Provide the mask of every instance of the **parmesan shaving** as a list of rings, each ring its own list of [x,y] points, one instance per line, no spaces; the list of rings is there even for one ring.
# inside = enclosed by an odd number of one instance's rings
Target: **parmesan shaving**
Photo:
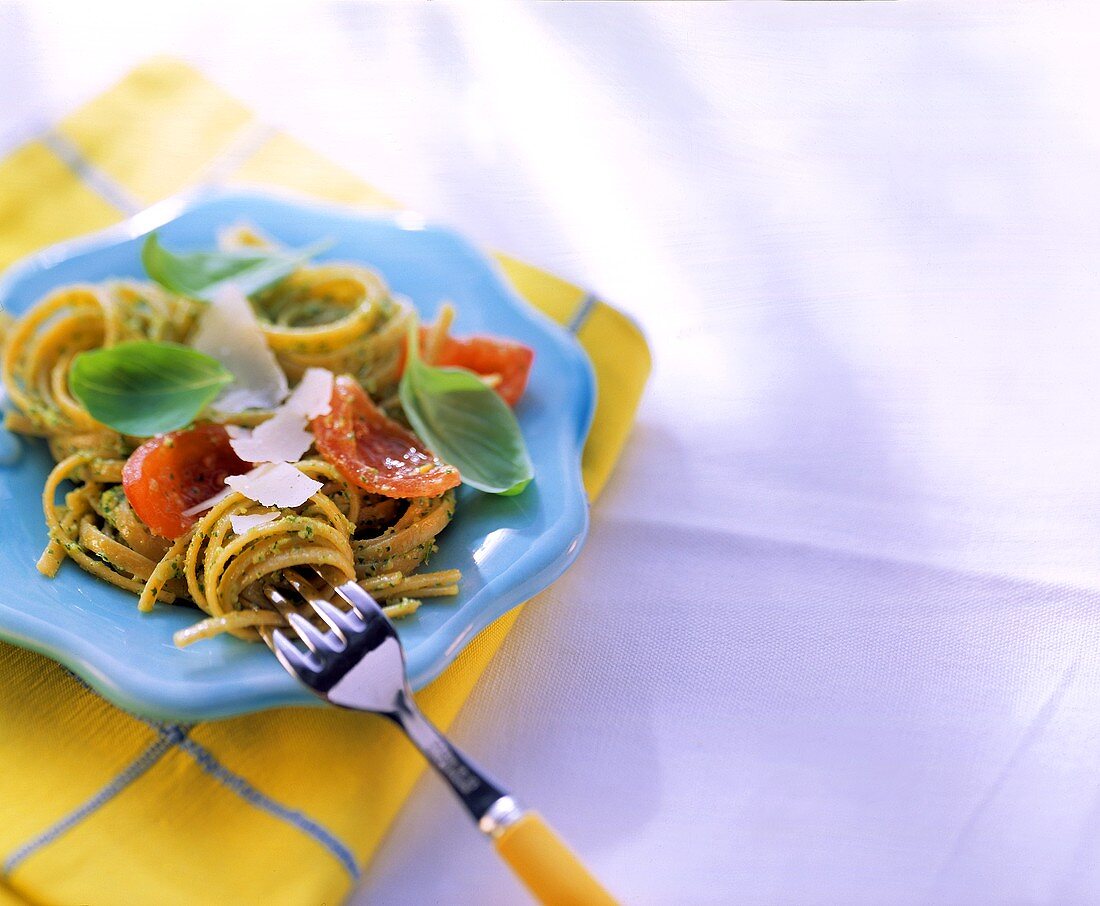
[[[312,445],[313,437],[306,429],[306,421],[302,416],[282,406],[272,417],[250,431],[233,432],[238,435],[230,438],[230,444],[236,455],[246,462],[261,463],[298,462]]]
[[[248,299],[236,286],[228,285],[217,292],[213,303],[206,306],[191,344],[193,348],[215,358],[234,375],[235,381],[214,401],[214,407],[225,412],[239,412],[249,408],[274,408],[286,398],[288,391],[287,379],[266,341],[262,328]]]
[[[225,483],[240,494],[263,505],[290,508],[300,506],[323,487],[323,483],[312,479],[293,465],[283,463],[266,463],[243,475],[226,477]]]
[[[284,405],[309,420],[327,414],[331,411],[331,400],[334,384],[334,374],[327,369],[312,367],[306,370],[300,381]]]
[[[331,398],[334,379],[330,370],[319,368],[309,368],[289,398],[269,419],[250,431],[235,426],[229,431],[233,450],[243,460],[253,463],[298,462],[311,446],[313,439],[307,428],[307,420],[326,414],[331,410]]]
[[[284,463],[264,463],[244,474],[224,478],[227,488],[184,511],[184,516],[193,516],[211,509],[235,493],[266,506],[289,508],[300,506],[323,487],[323,483],[312,479],[295,466]]]
[[[248,515],[234,515],[230,516],[230,522],[234,533],[240,535],[250,530],[270,523],[279,518],[280,514],[277,510],[264,513]]]
[[[334,376],[325,368],[308,368],[294,391],[270,418],[251,430],[233,425],[226,426],[232,448],[240,459],[258,465],[246,474],[226,477],[226,489],[185,511],[183,515],[192,516],[210,509],[235,492],[266,506],[293,507],[301,505],[324,486],[291,464],[300,460],[313,444],[313,436],[308,430],[308,420],[330,412]],[[238,534],[250,527],[264,524],[276,518],[278,514],[263,514],[263,516],[231,516],[234,530]],[[237,529],[238,522],[247,528]]]

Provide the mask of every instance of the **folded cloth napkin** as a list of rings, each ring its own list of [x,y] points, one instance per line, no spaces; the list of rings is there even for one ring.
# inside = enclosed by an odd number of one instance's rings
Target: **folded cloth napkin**
[[[337,903],[352,890],[424,766],[418,754],[386,721],[334,709],[288,708],[198,724],[162,724],[140,719],[109,704],[62,667],[40,655],[0,643],[0,902],[49,904],[192,903]],[[30,142],[0,162],[0,268],[34,249],[106,226],[166,196],[206,182],[274,185],[324,199],[374,208],[395,206],[393,202],[289,137],[258,124],[246,109],[192,69],[172,59],[159,59],[144,65],[40,139]],[[575,287],[504,255],[497,260],[524,298],[575,332],[594,363],[599,389],[595,420],[584,454],[583,471],[590,498],[603,486],[628,433],[650,365],[645,340],[624,316]],[[517,617],[514,610],[481,633],[443,675],[417,696],[425,712],[442,727],[448,726]]]

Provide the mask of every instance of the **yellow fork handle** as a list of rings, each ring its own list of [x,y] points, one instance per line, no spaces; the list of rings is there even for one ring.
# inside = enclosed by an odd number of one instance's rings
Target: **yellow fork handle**
[[[572,851],[536,812],[526,812],[516,821],[503,829],[494,842],[497,851],[538,901],[547,906],[616,906],[616,902],[582,864]]]

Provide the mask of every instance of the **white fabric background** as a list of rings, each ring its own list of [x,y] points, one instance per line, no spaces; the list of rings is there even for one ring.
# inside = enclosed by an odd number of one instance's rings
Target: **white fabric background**
[[[615,891],[631,903],[1100,903],[1100,317],[1096,314],[1100,135],[1098,11],[1094,3],[940,3],[881,4],[269,6],[227,15],[224,4],[85,5],[67,12],[0,6],[0,151],[105,87],[145,55],[166,50],[193,61],[260,112],[415,208],[585,285],[637,317],[653,341],[655,373],[620,468],[597,507],[582,559],[538,608],[527,609],[456,725],[455,738],[553,820]],[[432,779],[419,787],[354,903],[516,903],[519,889]]]

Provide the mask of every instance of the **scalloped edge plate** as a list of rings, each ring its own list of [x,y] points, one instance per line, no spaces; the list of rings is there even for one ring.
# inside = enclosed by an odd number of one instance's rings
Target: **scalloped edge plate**
[[[432,568],[462,568],[464,576],[458,599],[428,599],[417,614],[398,623],[414,688],[422,688],[445,669],[481,629],[548,586],[574,561],[588,529],[588,504],[581,477],[580,458],[594,412],[596,389],[591,363],[575,338],[516,295],[494,262],[453,231],[408,213],[385,216],[266,192],[210,191],[166,201],[104,231],[47,248],[12,266],[0,280],[0,306],[17,315],[52,288],[74,282],[93,282],[112,277],[143,277],[138,253],[144,235],[156,228],[171,248],[211,247],[218,227],[245,220],[282,242],[296,246],[330,236],[336,243],[317,260],[349,260],[371,265],[428,320],[443,301],[452,300],[457,308],[456,333],[492,333],[517,338],[536,348],[529,389],[516,411],[536,468],[536,481],[517,498],[500,498],[461,488],[454,522],[441,535]],[[171,642],[171,633],[199,616],[194,608],[165,605],[144,616],[136,610],[136,598],[66,563],[54,581],[39,575],[34,564],[47,538],[40,506],[41,486],[51,462],[43,442],[15,438],[0,429],[0,504],[5,509],[0,531],[0,638],[57,659],[118,706],[154,719],[203,720],[289,705],[320,704],[316,698],[285,673],[264,647],[223,636],[179,651]]]

